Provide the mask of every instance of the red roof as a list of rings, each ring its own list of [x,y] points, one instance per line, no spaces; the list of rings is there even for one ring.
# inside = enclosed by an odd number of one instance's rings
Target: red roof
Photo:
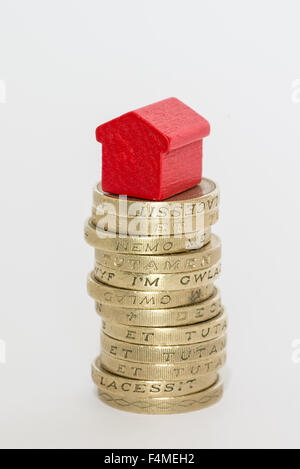
[[[171,151],[201,139],[209,135],[210,131],[210,127],[209,122],[188,106],[183,103],[176,98],[169,98],[127,113],[100,126],[96,130],[96,138],[101,143],[105,142],[106,132],[114,127],[114,123],[125,117],[134,116],[140,119],[150,127],[154,128],[166,141],[166,146],[165,151]]]

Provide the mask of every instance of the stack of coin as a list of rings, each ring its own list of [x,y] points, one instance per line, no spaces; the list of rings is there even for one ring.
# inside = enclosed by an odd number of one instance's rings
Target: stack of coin
[[[85,224],[85,237],[87,242],[95,248],[95,267],[88,277],[88,293],[96,302],[96,311],[102,317],[101,354],[92,364],[92,376],[101,400],[113,407],[133,412],[157,414],[186,412],[206,407],[220,400],[223,391],[222,380],[217,372],[224,366],[226,358],[226,335],[227,321],[219,291],[214,284],[221,270],[221,243],[219,238],[211,232],[211,227],[219,218],[219,192],[215,182],[204,178],[198,186],[162,202],[133,199],[103,193],[99,183],[94,190],[92,216]]]

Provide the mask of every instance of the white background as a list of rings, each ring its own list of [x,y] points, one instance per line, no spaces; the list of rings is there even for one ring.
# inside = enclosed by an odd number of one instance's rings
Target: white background
[[[6,341],[6,364],[0,364],[0,446],[8,448],[224,448],[299,447],[300,389],[300,354],[291,344],[300,337],[299,285],[300,89],[300,6],[298,1],[212,1],[187,0],[33,1],[0,0],[0,79],[6,92],[6,102],[0,102],[1,286],[0,340]],[[212,127],[211,136],[205,140],[204,173],[219,183],[222,195],[221,219],[215,229],[223,240],[223,274],[219,283],[230,318],[230,343],[225,396],[220,404],[204,411],[174,416],[146,416],[123,413],[105,406],[98,401],[90,377],[90,363],[99,350],[99,321],[86,291],[86,276],[93,264],[93,250],[83,242],[83,222],[90,212],[93,185],[100,177],[100,146],[93,137],[96,126],[126,111],[175,95],[208,119]]]

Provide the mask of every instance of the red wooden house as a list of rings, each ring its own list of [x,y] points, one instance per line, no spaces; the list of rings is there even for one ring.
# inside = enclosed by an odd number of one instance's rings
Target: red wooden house
[[[203,138],[209,135],[210,127],[209,122],[176,98],[170,98],[127,113],[98,127],[96,131],[96,139],[102,143],[102,187],[105,192],[152,200],[162,200],[195,186],[202,180],[202,148]]]

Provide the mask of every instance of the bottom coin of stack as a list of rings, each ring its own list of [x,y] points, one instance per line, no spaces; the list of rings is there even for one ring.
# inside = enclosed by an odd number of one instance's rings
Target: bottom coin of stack
[[[101,400],[110,406],[132,412],[155,414],[174,413],[180,413],[204,408],[216,403],[222,397],[223,387],[218,371],[224,366],[226,359],[226,337],[227,319],[222,307],[220,312],[213,318],[207,321],[184,326],[166,327],[144,327],[119,324],[109,320],[103,320],[103,328],[101,334],[102,353],[95,361],[92,366],[92,374],[94,382],[98,388],[98,393]],[[217,289],[214,296],[218,296]]]
[[[92,373],[93,379],[98,388],[98,394],[101,400],[107,404],[118,409],[139,413],[159,414],[174,413],[181,413],[201,409],[209,406],[217,402],[221,399],[223,392],[223,388],[222,381],[217,374],[208,374],[196,379],[187,379],[184,381],[156,381],[131,379],[118,376],[107,371],[101,365],[101,360],[99,357],[94,363],[92,367]],[[190,384],[191,381],[195,382],[194,388]],[[158,395],[161,397],[153,397],[153,395]]]

